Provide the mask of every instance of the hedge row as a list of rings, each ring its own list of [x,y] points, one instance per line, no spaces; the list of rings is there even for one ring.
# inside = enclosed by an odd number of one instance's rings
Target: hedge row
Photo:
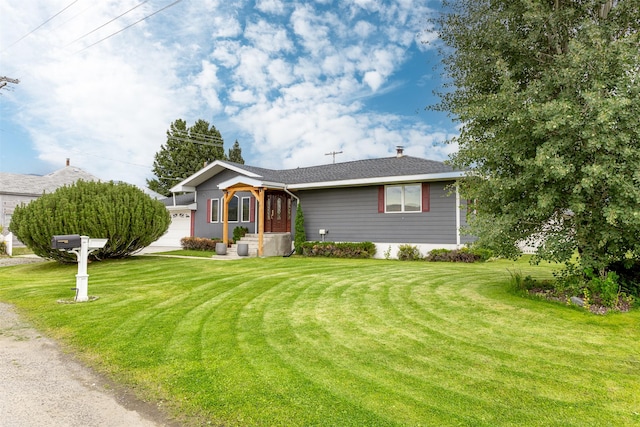
[[[180,242],[183,249],[190,250],[215,251],[216,244],[223,241],[220,239],[213,239],[194,237],[183,237]]]
[[[342,243],[328,242],[319,242],[304,242],[299,245],[302,255],[310,257],[323,257],[346,258],[370,258],[374,256],[376,252],[376,246],[371,242],[357,242],[353,243],[349,242]]]
[[[434,262],[462,262],[469,263],[486,261],[494,255],[491,250],[480,248],[464,248],[452,250],[448,249],[435,249],[429,252],[423,257],[417,246],[408,244],[398,246],[397,258],[402,261],[423,260]],[[385,252],[385,258],[389,259],[391,249]]]
[[[435,262],[460,262],[471,263],[480,261],[481,262],[488,260],[492,256],[492,252],[488,249],[474,248],[464,248],[454,250],[442,249],[435,249],[429,252],[425,258],[425,260]]]

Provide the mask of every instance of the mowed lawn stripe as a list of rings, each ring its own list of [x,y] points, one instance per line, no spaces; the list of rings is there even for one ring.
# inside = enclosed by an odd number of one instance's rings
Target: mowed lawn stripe
[[[551,278],[552,267],[502,261],[470,265],[372,260],[277,258],[221,262],[138,256],[133,259],[90,264],[89,294],[101,297],[89,304],[55,304],[56,299],[70,296],[76,267],[48,264],[13,267],[0,289],[0,299],[16,304],[31,320],[105,373],[134,388],[145,398],[155,399],[191,424],[296,426],[539,425],[632,425],[640,423],[640,312],[600,317],[545,301],[522,298],[509,289],[510,270],[540,278]]]
[[[296,281],[294,285],[284,283],[261,296],[262,304],[254,304],[250,311],[255,317],[251,323],[255,328],[264,317],[264,331],[246,327],[248,337],[244,341],[249,355],[253,348],[260,352],[259,357],[249,358],[262,364],[267,360],[279,359],[277,366],[288,365],[303,378],[307,379],[331,394],[352,402],[355,407],[359,407],[391,422],[416,424],[438,413],[444,417],[445,411],[435,405],[423,405],[423,389],[416,400],[415,389],[403,394],[399,386],[404,388],[406,384],[400,372],[392,372],[388,379],[377,368],[381,362],[374,352],[363,353],[361,348],[352,348],[359,335],[350,334],[349,340],[337,339],[333,329],[326,324],[318,328],[315,324],[309,325],[300,322],[300,317],[313,317],[313,313],[324,312],[328,307],[337,306],[333,298],[344,299],[346,307],[352,305],[344,290],[353,291],[353,287],[347,286],[341,281],[334,282],[334,277],[325,276]],[[276,366],[259,369],[274,377],[282,377],[283,373],[278,371]],[[355,317],[349,313],[331,316],[337,320],[334,325],[343,324],[343,320]],[[273,350],[273,354],[265,355],[263,337],[270,337],[267,343]],[[287,317],[288,308],[294,301],[297,306],[296,315]],[[357,412],[352,412],[351,421],[358,426],[363,421],[357,421]],[[308,307],[301,304],[303,293],[307,297]],[[449,412],[445,417],[452,420],[459,417]],[[425,410],[416,414],[417,405],[425,406]],[[411,416],[407,417],[406,406],[412,407]],[[382,420],[378,420],[374,425],[381,425]],[[306,338],[314,331],[311,339]],[[271,306],[278,308],[269,310]],[[426,385],[420,380],[421,386]]]

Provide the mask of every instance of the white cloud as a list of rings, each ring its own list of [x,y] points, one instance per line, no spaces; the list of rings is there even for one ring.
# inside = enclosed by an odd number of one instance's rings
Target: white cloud
[[[236,18],[232,16],[227,15],[225,16],[213,16],[211,19],[211,23],[213,24],[213,28],[211,33],[213,38],[217,39],[222,38],[229,38],[237,36],[242,33],[242,29],[240,23]]]
[[[207,104],[215,113],[222,109],[222,104],[219,98],[217,89],[220,83],[217,74],[218,68],[216,65],[206,61],[202,61],[202,71],[198,74],[194,80],[194,83],[198,88],[202,97],[203,97]]]
[[[247,163],[278,168],[330,163],[329,151],[343,151],[335,160],[342,161],[393,155],[395,145],[405,145],[409,154],[442,159],[454,147],[441,145],[450,131],[432,128],[413,118],[400,117],[375,101],[379,94],[392,95],[411,49],[427,49],[417,41],[432,38],[423,21],[429,12],[423,0],[357,0],[349,5],[324,0],[297,4],[278,0],[227,2],[219,0],[184,2],[78,54],[73,53],[156,10],[158,5],[146,4],[131,15],[65,48],[66,44],[138,3],[128,0],[127,7],[118,2],[80,2],[49,24],[0,54],[3,73],[21,79],[20,87],[2,98],[15,107],[14,119],[22,121],[42,158],[59,168],[65,157],[103,179],[119,179],[142,185],[150,173],[154,154],[165,141],[165,133],[171,122],[181,117],[191,124],[200,117],[215,125],[230,143],[238,136]],[[62,0],[0,0],[0,50],[69,4]]]
[[[369,71],[365,73],[363,80],[372,90],[374,92],[376,92],[379,88],[383,82],[383,77],[376,71]]]
[[[262,12],[274,14],[278,15],[282,15],[285,11],[285,6],[283,1],[279,0],[258,0],[256,3],[256,8]]]
[[[239,61],[239,56],[238,52],[240,51],[241,45],[239,41],[224,40],[220,41],[216,41],[212,52],[210,56],[211,58],[222,66],[228,68],[235,67]]]
[[[355,25],[353,29],[354,33],[358,35],[360,38],[365,39],[371,35],[376,30],[376,26],[366,21],[360,20]]]
[[[248,42],[260,50],[274,54],[280,52],[289,52],[294,48],[291,42],[288,38],[286,30],[282,27],[278,25],[272,25],[264,20],[260,20],[256,23],[251,23],[247,25],[244,35]]]

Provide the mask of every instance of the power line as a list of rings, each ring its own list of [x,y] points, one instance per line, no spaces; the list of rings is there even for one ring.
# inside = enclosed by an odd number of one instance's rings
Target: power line
[[[115,32],[104,38],[99,40],[96,42],[74,53],[80,53],[108,39],[122,32],[143,21],[169,8],[182,1],[183,0],[177,0],[172,3],[133,23],[127,26],[120,30]]]
[[[223,144],[219,143],[215,143],[206,141],[199,141],[194,139],[184,138],[183,138],[172,136],[171,139],[182,142],[193,143],[210,146],[213,147],[223,147]]]
[[[143,5],[149,1],[150,0],[146,0],[116,17],[98,27],[93,30],[74,40],[69,43],[64,47],[66,47],[97,31],[102,28],[118,19],[123,16]]]
[[[188,129],[186,130],[180,130],[172,131],[178,133],[183,133],[187,136],[192,136],[190,135],[201,137],[208,139],[223,141],[221,137],[216,135],[206,134],[191,131]]]
[[[19,84],[20,82],[21,81],[17,79],[13,79],[5,76],[1,76],[0,79],[0,89],[4,88],[9,83],[15,84]]]
[[[48,19],[37,27],[32,30],[10,45],[8,46],[4,49],[1,51],[3,52],[15,45],[36,31],[42,27],[50,21],[62,13],[78,1],[79,0],[75,0],[72,2],[60,11]]]

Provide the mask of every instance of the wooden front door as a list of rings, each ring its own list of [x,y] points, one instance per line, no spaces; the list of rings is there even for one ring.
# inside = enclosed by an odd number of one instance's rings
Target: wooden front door
[[[268,191],[265,196],[265,232],[291,232],[291,197],[287,193],[278,191]]]

